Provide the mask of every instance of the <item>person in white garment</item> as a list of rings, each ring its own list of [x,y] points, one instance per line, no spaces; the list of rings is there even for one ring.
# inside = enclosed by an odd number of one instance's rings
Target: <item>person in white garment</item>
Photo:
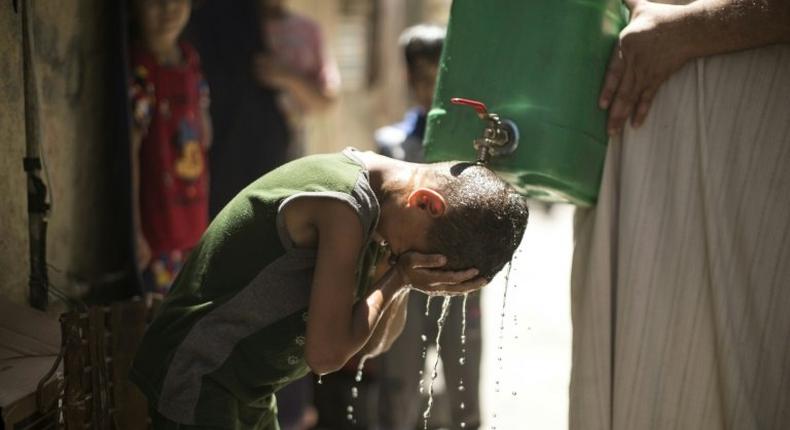
[[[570,430],[695,429],[777,430],[790,428],[790,43],[790,0],[717,0],[677,1],[673,4],[626,0],[632,16],[619,38],[600,97],[600,106],[609,111],[610,142],[597,207],[577,211],[572,285],[573,363],[570,391]]]

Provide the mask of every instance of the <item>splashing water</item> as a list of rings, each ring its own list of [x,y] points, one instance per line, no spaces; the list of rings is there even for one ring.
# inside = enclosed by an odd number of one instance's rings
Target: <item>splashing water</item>
[[[426,334],[422,334],[421,337],[422,345],[422,349],[421,356],[423,360],[426,358],[427,352],[427,338]],[[419,394],[423,394],[425,390],[424,385],[424,372],[423,369],[419,370]]]
[[[430,308],[431,302],[434,296],[432,295],[428,295],[426,301],[425,315],[426,317],[430,315]]]
[[[437,334],[435,342],[435,345],[437,356],[434,362],[428,393],[428,401],[426,409],[423,414],[424,424],[424,430],[428,430],[428,422],[433,404],[433,393],[434,383],[438,375],[437,371],[441,353],[440,339],[448,314],[451,296],[445,296],[443,301],[440,315],[437,321]]]
[[[346,418],[349,422],[356,423],[356,420],[354,414],[354,408],[353,404],[359,396],[359,391],[356,383],[360,383],[362,381],[364,365],[368,357],[366,356],[361,358],[359,363],[355,377],[355,384],[351,388],[351,399],[352,404],[348,405],[346,410],[347,414]]]
[[[363,375],[363,371],[365,359],[364,357],[360,362],[358,368],[357,367],[357,372],[355,376],[355,381],[357,382],[361,382]]]
[[[466,326],[467,308],[467,304],[469,293],[465,293],[463,296],[462,307],[462,320],[460,340],[461,348],[461,356],[458,361],[461,366],[464,366],[466,362]],[[459,378],[459,391],[464,392],[463,379]],[[460,410],[465,410],[465,404],[462,400],[459,405]],[[461,428],[465,428],[466,424],[463,420],[460,424]]]
[[[510,277],[513,264],[512,260],[508,265],[504,280],[505,283],[503,296],[498,341],[498,355],[497,359],[498,367],[498,374],[495,383],[495,392],[500,393],[500,379],[502,374],[503,366],[504,338],[504,333],[506,312],[507,296]],[[496,429],[496,421],[497,415],[495,410],[492,415],[492,419],[491,428],[492,430]]]
[[[466,324],[467,308],[467,304],[469,293],[465,293],[463,296],[462,309],[462,327],[460,341],[462,346],[465,346],[466,342]],[[461,352],[465,352],[465,348],[464,350]]]

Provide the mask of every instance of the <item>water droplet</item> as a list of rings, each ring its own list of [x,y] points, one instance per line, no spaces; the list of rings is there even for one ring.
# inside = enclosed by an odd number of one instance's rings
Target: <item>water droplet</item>
[[[459,406],[461,407],[459,408],[463,410],[464,408],[465,410],[465,403],[463,402],[461,402]]]
[[[466,424],[465,422],[461,422],[460,425],[461,428],[466,428]]]
[[[512,396],[515,396],[513,397],[517,396],[517,392],[515,391],[513,391],[512,394]]]
[[[421,335],[421,339],[423,342],[427,342],[427,336],[424,334]]]
[[[360,361],[357,368],[357,372],[355,377],[355,381],[357,382],[361,382],[363,375],[364,366],[366,361],[367,357],[363,357]]]
[[[319,384],[323,384],[322,377],[324,375],[319,375],[318,378],[317,383]]]
[[[459,359],[459,363],[460,365],[464,365],[465,363],[465,357],[460,357]]]
[[[459,385],[458,387],[458,391],[464,391],[465,389],[466,388],[462,385]]]
[[[354,410],[353,406],[351,405],[350,404],[347,408],[347,412],[352,413]]]
[[[354,419],[353,415],[352,414],[348,414],[347,416],[347,420],[349,421],[353,421]]]
[[[351,392],[352,398],[357,398],[358,396],[358,391],[357,387],[352,387]]]
[[[421,386],[419,388],[419,392],[420,394],[424,394],[425,389],[423,388],[425,387]]]

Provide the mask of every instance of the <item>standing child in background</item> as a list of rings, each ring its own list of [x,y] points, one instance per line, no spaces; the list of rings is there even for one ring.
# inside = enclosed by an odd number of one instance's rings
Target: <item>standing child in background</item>
[[[379,418],[380,428],[384,430],[414,429],[422,420],[424,405],[419,389],[419,372],[425,367],[425,358],[420,351],[429,344],[421,340],[421,335],[431,340],[436,339],[436,327],[441,309],[441,300],[434,300],[428,308],[427,295],[413,294],[409,300],[408,308],[410,316],[404,328],[403,334],[381,359]],[[408,28],[401,34],[399,42],[405,58],[408,85],[416,106],[407,111],[401,122],[378,129],[374,135],[378,153],[394,158],[412,162],[424,162],[423,142],[427,115],[431,107],[446,30],[443,26],[423,24]],[[441,341],[441,352],[444,377],[450,386],[462,380],[467,389],[463,392],[449,388],[446,393],[451,419],[451,423],[435,423],[457,428],[476,429],[480,426],[479,397],[480,362],[482,353],[480,293],[470,293],[466,302],[466,324],[465,343],[461,345],[463,310],[463,298],[456,298],[450,308]],[[437,394],[436,402],[439,407],[445,399]],[[466,360],[462,363],[457,359],[463,355]]]
[[[197,54],[191,46],[178,40],[188,20],[191,10],[191,0],[133,0],[134,38],[131,55],[132,79],[130,94],[133,115],[131,156],[133,177],[134,218],[137,247],[137,263],[143,275],[143,291],[149,307],[154,298],[160,298],[166,294],[190,250],[197,244],[208,223],[207,152],[211,136],[208,114],[208,89],[203,79]]]

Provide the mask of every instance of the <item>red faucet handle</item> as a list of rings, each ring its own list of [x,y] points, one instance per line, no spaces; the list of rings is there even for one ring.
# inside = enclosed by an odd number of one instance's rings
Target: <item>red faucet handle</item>
[[[457,105],[467,106],[471,107],[477,111],[478,115],[481,119],[487,117],[488,113],[486,105],[482,102],[476,100],[461,98],[451,98],[451,103]]]

